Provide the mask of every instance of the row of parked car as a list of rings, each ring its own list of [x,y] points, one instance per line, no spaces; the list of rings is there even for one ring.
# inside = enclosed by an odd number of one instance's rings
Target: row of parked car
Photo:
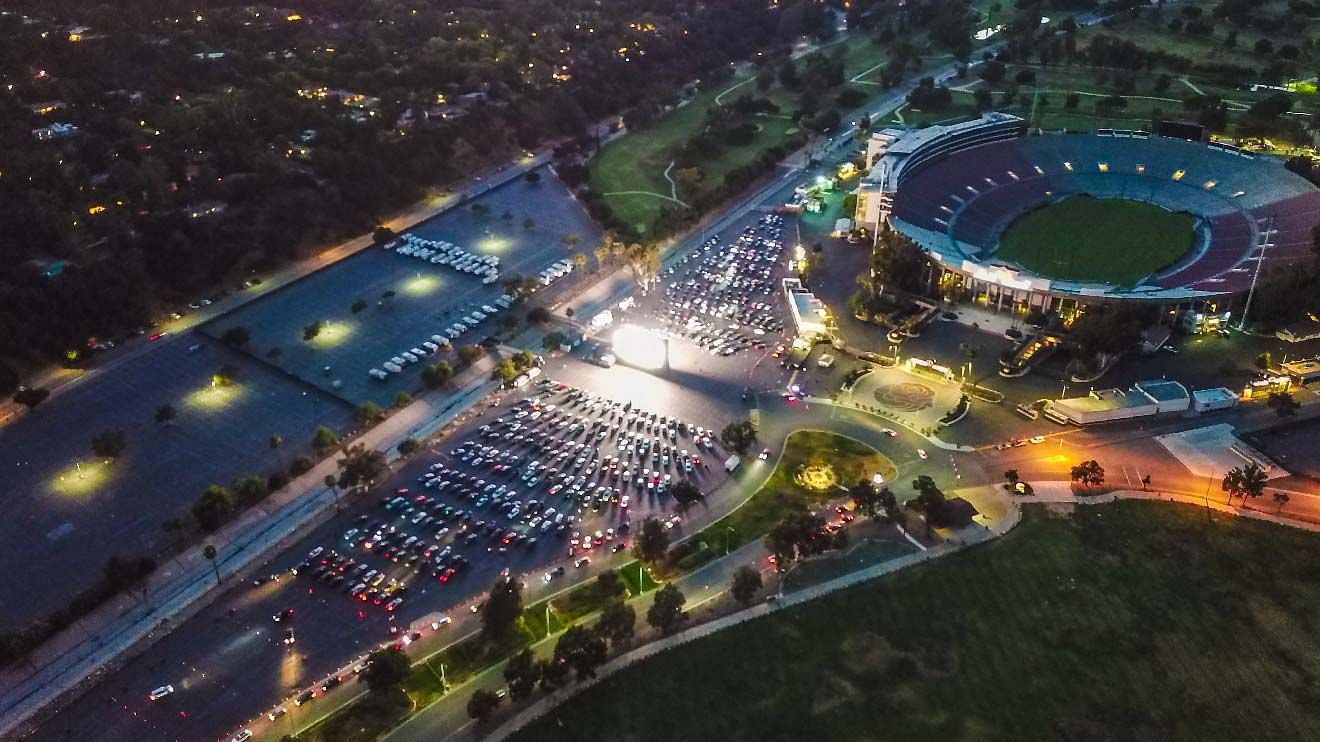
[[[565,259],[556,262],[538,274],[538,280],[542,286],[547,286],[555,281],[572,272],[574,265],[571,260]]]
[[[385,244],[385,249],[394,249],[397,253],[427,261],[433,264],[448,265],[460,271],[480,276],[483,280],[483,284],[492,284],[499,280],[499,257],[492,255],[477,255],[444,240],[430,240],[411,234],[404,234],[398,239]]]
[[[418,363],[424,358],[448,347],[452,347],[451,343],[461,337],[486,319],[511,306],[514,300],[512,296],[505,294],[496,299],[490,304],[467,308],[464,315],[439,333],[432,335],[417,346],[402,352],[381,364],[381,368],[372,368],[367,372],[375,380],[385,380],[392,374],[401,373],[405,366]]]

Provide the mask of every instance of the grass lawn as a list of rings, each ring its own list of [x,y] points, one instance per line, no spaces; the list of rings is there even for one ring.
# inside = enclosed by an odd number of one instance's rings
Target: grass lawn
[[[654,579],[649,570],[645,568],[639,561],[633,561],[621,567],[619,571],[629,592],[629,597],[635,597],[655,589],[661,584]]]
[[[764,93],[756,92],[753,73],[744,71],[732,79],[700,93],[687,103],[640,130],[628,133],[606,145],[588,163],[592,190],[605,195],[606,201],[621,221],[637,226],[644,238],[650,238],[655,223],[665,206],[677,206],[673,202],[650,194],[670,195],[673,187],[663,175],[680,147],[700,130],[708,110],[717,105],[727,105],[743,94],[767,96],[782,108],[780,114],[756,117],[760,130],[750,145],[729,147],[701,165],[705,183],[720,183],[729,172],[756,161],[764,151],[789,141],[798,130],[791,117],[801,93],[776,87]],[[886,47],[875,44],[867,34],[846,37],[813,53],[832,53],[842,47],[846,81],[887,60]],[[678,198],[691,204],[695,198],[679,189]],[[876,86],[863,85],[859,88],[868,94],[881,92]],[[846,88],[846,84],[828,93],[830,101]]]
[[[1027,213],[1008,227],[993,257],[1018,264],[1027,270],[1059,280],[1100,281],[1127,286],[1174,262],[1192,247],[1194,218],[1185,213],[1172,213],[1153,205],[1135,201],[1075,196]]]
[[[710,90],[699,92],[693,99],[639,131],[626,133],[605,146],[590,160],[591,187],[600,194],[636,191],[669,195],[671,187],[663,175],[678,149],[699,131],[708,111],[716,104],[715,99],[731,87],[742,85],[725,97],[730,100],[746,91],[755,91],[752,73],[742,73]],[[606,197],[612,210],[624,222],[636,224],[647,234],[660,214],[661,207],[673,203],[649,195],[631,194]],[[756,143],[772,139],[779,128],[756,137]],[[708,164],[708,177],[713,177],[717,164]],[[718,177],[730,169],[725,167]]]
[[[871,448],[853,439],[821,431],[798,431],[789,436],[778,464],[764,485],[743,505],[732,513],[708,526],[675,550],[677,570],[686,572],[746,543],[762,538],[776,524],[791,512],[808,510],[846,494],[836,486],[847,487],[880,472],[888,482],[893,480],[896,470],[889,460]],[[821,490],[804,487],[798,480],[799,472],[820,471],[827,468],[837,485]]]
[[[608,730],[614,740],[1012,740],[1295,740],[1320,738],[1320,641],[1320,535],[1217,514],[1211,526],[1202,509],[1162,503],[1124,502],[1085,508],[1067,517],[1032,506],[1018,529],[995,542],[724,631],[660,655],[610,678],[515,736],[519,740],[578,740],[589,730]]]
[[[414,665],[403,687],[419,708],[425,707],[444,694],[441,679],[442,675],[452,688],[488,666],[502,661],[510,655],[532,643],[533,637],[527,627],[519,625],[502,640],[491,642],[477,634],[438,653],[422,663]]]

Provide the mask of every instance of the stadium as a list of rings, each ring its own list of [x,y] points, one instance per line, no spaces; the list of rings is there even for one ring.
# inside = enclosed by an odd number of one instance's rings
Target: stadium
[[[1097,301],[1142,300],[1159,303],[1184,316],[1201,316],[1210,308],[1225,318],[1233,297],[1246,295],[1262,273],[1274,266],[1285,266],[1311,254],[1312,227],[1320,221],[1320,191],[1273,159],[1252,155],[1229,146],[1137,131],[1098,130],[1092,134],[1027,135],[1023,119],[1002,113],[987,113],[976,119],[906,131],[887,130],[871,134],[866,158],[871,171],[858,189],[856,224],[878,233],[882,223],[914,240],[929,257],[931,292],[957,289],[983,306],[1002,311],[1064,311]]]

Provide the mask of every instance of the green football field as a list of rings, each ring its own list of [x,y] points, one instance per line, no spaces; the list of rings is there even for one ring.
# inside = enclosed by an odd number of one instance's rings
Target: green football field
[[[1170,212],[1153,205],[1136,201],[1075,196],[1027,213],[1006,230],[993,257],[1017,264],[1027,271],[1057,280],[1103,282],[1130,287],[1145,277],[1172,264],[1192,248],[1194,237],[1194,219],[1190,214]]]

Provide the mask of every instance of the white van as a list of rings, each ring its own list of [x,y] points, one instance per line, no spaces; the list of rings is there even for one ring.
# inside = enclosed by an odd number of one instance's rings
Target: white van
[[[417,363],[419,360],[419,358],[413,354],[409,352],[405,352],[400,355],[406,362],[411,363]]]

